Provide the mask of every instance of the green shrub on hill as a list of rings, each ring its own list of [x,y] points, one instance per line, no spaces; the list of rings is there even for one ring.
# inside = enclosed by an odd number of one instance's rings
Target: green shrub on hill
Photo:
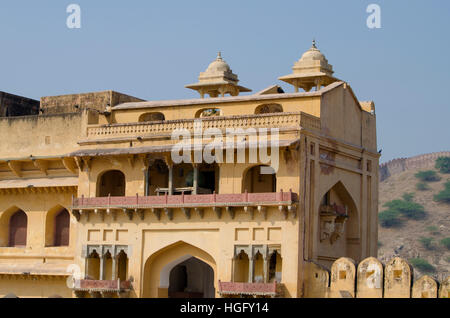
[[[403,200],[408,202],[412,202],[412,200],[414,197],[414,193],[404,193],[402,196]]]
[[[388,207],[389,210],[392,210],[397,212],[405,217],[416,220],[424,219],[426,217],[426,213],[423,206],[417,203],[410,201],[396,199],[386,203],[384,206]]]
[[[431,273],[436,271],[435,267],[427,262],[425,259],[419,258],[408,259],[412,266],[421,271],[427,273]]]
[[[381,226],[389,228],[390,227],[397,227],[401,226],[403,222],[400,218],[400,214],[396,211],[390,210],[385,210],[387,211],[380,212],[378,218],[379,216],[379,221],[381,225]]]
[[[420,181],[425,182],[432,182],[439,181],[440,179],[440,178],[434,170],[428,170],[424,171],[420,171],[415,174],[415,177],[419,179]]]
[[[419,241],[425,249],[430,250],[434,249],[433,248],[433,238],[427,237],[421,237],[419,240]]]
[[[450,157],[438,157],[435,163],[435,168],[439,170],[442,173],[450,173]]]
[[[444,190],[434,196],[434,200],[438,202],[450,203],[450,180],[446,182],[444,186],[445,188]]]
[[[430,226],[426,227],[426,230],[430,232],[430,234],[435,235],[441,234],[440,233],[440,232],[437,226]]]
[[[448,249],[450,250],[450,237],[448,237],[443,239],[439,242]]]
[[[429,190],[429,185],[428,187],[427,183],[420,181],[422,182],[417,183],[416,185],[416,189],[420,191],[424,191]]]

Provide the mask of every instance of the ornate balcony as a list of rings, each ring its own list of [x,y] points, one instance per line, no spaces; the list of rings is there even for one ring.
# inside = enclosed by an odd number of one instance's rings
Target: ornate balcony
[[[134,137],[138,135],[142,137],[159,135],[170,135],[176,129],[185,129],[190,131],[194,131],[194,122],[201,121],[203,129],[216,128],[224,130],[228,128],[275,128],[299,130],[301,127],[312,130],[320,131],[321,127],[320,118],[301,112],[290,112],[288,113],[280,113],[232,116],[216,116],[212,118],[190,119],[171,120],[136,123],[127,123],[103,125],[89,125],[87,129],[87,140],[81,142],[88,142],[91,140],[96,140],[118,138]]]
[[[93,280],[84,279],[80,280],[75,280],[74,282],[73,289],[77,296],[82,298],[84,293],[90,293],[94,297],[104,297],[113,294],[123,295],[131,290],[131,283],[129,280],[125,281],[115,280]]]
[[[346,206],[341,206],[334,203],[331,205],[320,205],[320,241],[322,242],[328,240],[332,244],[342,236],[344,232],[344,227],[345,223],[348,218],[348,211]]]
[[[295,218],[298,200],[298,195],[291,191],[287,192],[279,191],[281,192],[261,193],[219,194],[206,194],[186,195],[183,193],[179,195],[147,196],[117,197],[107,196],[109,197],[77,198],[73,198],[72,212],[79,221],[82,214],[87,214],[88,218],[91,211],[102,216],[111,215],[115,220],[117,211],[125,213],[131,220],[136,213],[143,221],[145,214],[145,210],[150,210],[160,219],[161,211],[164,211],[171,221],[173,217],[173,209],[182,209],[188,219],[192,209],[202,217],[204,208],[212,208],[220,219],[222,210],[228,212],[232,218],[234,218],[235,208],[242,208],[253,216],[254,210],[262,212],[266,218],[267,207],[277,206],[287,219],[290,211]]]
[[[276,282],[270,283],[252,283],[230,282],[223,282],[219,281],[219,294],[222,296],[243,295],[248,296],[261,296],[276,297],[281,295],[281,284]]]

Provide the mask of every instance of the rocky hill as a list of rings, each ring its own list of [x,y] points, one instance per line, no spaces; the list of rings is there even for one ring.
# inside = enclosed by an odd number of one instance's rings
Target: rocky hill
[[[443,174],[434,168],[434,160],[426,161],[423,165],[415,166],[392,174],[379,183],[379,213],[387,210],[385,203],[397,199],[402,199],[403,193],[414,193],[412,201],[423,206],[426,213],[425,218],[417,220],[404,218],[401,226],[395,227],[385,227],[379,226],[379,241],[378,258],[384,261],[395,255],[408,259],[414,258],[424,260],[435,268],[429,271],[421,271],[415,266],[414,270],[415,278],[426,273],[441,281],[450,274],[450,250],[439,242],[444,238],[450,237],[450,203],[438,203],[433,200],[433,196],[444,189],[444,185],[450,178],[450,174]],[[434,170],[439,177],[440,181],[426,182],[428,190],[418,190],[416,186],[419,180],[414,174],[424,170]],[[429,244],[424,244],[425,240]]]

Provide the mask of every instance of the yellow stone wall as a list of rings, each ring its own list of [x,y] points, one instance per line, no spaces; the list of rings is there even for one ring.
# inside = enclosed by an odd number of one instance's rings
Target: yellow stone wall
[[[16,195],[7,191],[0,192],[0,220],[14,205],[25,211],[29,217],[29,242],[24,249],[0,248],[0,262],[44,262],[50,259],[60,266],[75,263],[85,273],[85,258],[82,251],[89,245],[128,245],[128,277],[132,278],[133,290],[130,297],[156,297],[167,296],[168,290],[159,285],[158,275],[165,265],[188,253],[213,267],[216,292],[218,297],[217,281],[233,281],[235,246],[267,245],[280,248],[282,261],[281,274],[285,297],[301,297],[307,289],[316,296],[323,292],[323,288],[305,287],[305,283],[315,281],[309,277],[309,260],[330,268],[341,255],[353,258],[358,262],[369,256],[376,256],[377,242],[377,207],[378,157],[376,143],[375,116],[361,109],[348,84],[340,84],[324,93],[300,94],[287,98],[276,95],[246,100],[218,98],[207,104],[204,100],[184,101],[178,105],[154,106],[143,103],[134,103],[139,108],[126,108],[127,104],[112,109],[112,115],[104,115],[85,110],[77,114],[8,120],[0,119],[0,133],[12,136],[0,150],[0,180],[21,180],[3,158],[24,158],[30,155],[52,157],[56,166],[43,174],[31,161],[22,160],[19,171],[26,177],[34,176],[55,181],[48,189],[58,186],[58,181],[51,178],[74,176],[78,178],[76,193],[60,189],[61,193],[20,191]],[[222,116],[254,115],[256,107],[270,103],[281,104],[284,112],[303,112],[320,120],[320,130],[305,127],[284,132],[281,139],[292,141],[293,145],[280,151],[280,165],[277,174],[276,190],[286,192],[290,189],[300,197],[295,216],[290,213],[287,220],[277,207],[268,207],[266,219],[263,212],[255,209],[254,216],[240,208],[236,209],[234,220],[226,211],[219,219],[211,207],[205,208],[203,217],[192,211],[188,219],[180,209],[175,208],[172,221],[162,212],[160,221],[150,210],[145,210],[143,220],[135,214],[131,221],[125,213],[116,210],[116,219],[102,211],[83,213],[78,221],[72,216],[70,247],[57,250],[45,247],[46,214],[56,206],[71,207],[71,195],[88,198],[96,196],[99,176],[107,170],[121,170],[126,176],[126,196],[144,196],[144,180],[145,162],[137,156],[118,155],[69,155],[75,151],[120,149],[124,152],[137,147],[170,145],[167,136],[139,141],[135,137],[123,137],[119,134],[100,138],[88,137],[87,129],[99,125],[136,123],[141,115],[148,112],[162,112],[167,120],[193,119],[200,109],[220,107]],[[319,211],[323,196],[331,189],[333,203],[352,207],[347,230],[332,244],[325,240],[319,241],[322,233]],[[242,193],[245,189],[243,176],[255,163],[219,164],[220,176],[218,194]],[[60,291],[62,279],[44,279],[40,277],[39,284],[66,296],[68,290]],[[26,282],[9,280],[12,292],[26,296]],[[72,157],[72,172],[60,162],[63,156]],[[265,125],[274,128],[277,123],[269,119]],[[256,264],[256,274],[261,272],[261,264]],[[50,136],[50,143],[46,143],[46,136]]]

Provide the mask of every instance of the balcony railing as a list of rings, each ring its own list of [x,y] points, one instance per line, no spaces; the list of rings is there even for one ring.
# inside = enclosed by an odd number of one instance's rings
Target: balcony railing
[[[189,131],[194,131],[194,125],[195,121],[202,121],[203,129],[214,128],[223,129],[230,128],[276,128],[285,128],[300,129],[300,127],[313,130],[321,130],[321,125],[320,118],[301,112],[290,112],[288,113],[279,113],[252,115],[230,116],[216,116],[212,118],[189,119],[158,121],[137,123],[126,123],[106,125],[90,125],[87,129],[87,139],[94,139],[128,137],[139,135],[144,137],[146,135],[160,135],[169,134],[176,129],[185,129]]]
[[[233,208],[244,208],[252,212],[254,207],[266,214],[266,208],[269,206],[277,206],[288,218],[288,212],[292,212],[296,217],[296,208],[299,196],[291,191],[286,192],[280,191],[280,192],[260,193],[220,194],[207,194],[185,195],[186,194],[176,195],[150,196],[114,197],[110,196],[106,197],[78,198],[73,198],[72,209],[73,214],[79,219],[83,213],[88,213],[92,211],[103,214],[112,214],[115,218],[115,211],[123,210],[131,220],[134,213],[138,213],[143,219],[143,211],[149,209],[156,214],[160,219],[160,210],[163,210],[172,220],[172,210],[176,208],[182,208],[188,218],[190,217],[190,209],[193,208],[200,212],[203,208],[210,207],[214,209],[220,218],[222,208],[232,214],[232,218],[234,218],[234,212]]]
[[[277,282],[269,283],[252,283],[230,282],[223,282],[219,281],[219,294],[224,295],[244,295],[265,296],[269,296],[274,297],[280,294],[280,286]]]
[[[173,207],[180,207],[188,205],[197,206],[203,206],[222,205],[227,206],[231,205],[236,206],[244,206],[249,204],[268,205],[276,204],[283,202],[292,203],[298,201],[298,197],[296,193],[291,192],[284,192],[265,193],[252,193],[230,194],[216,194],[178,195],[147,196],[115,197],[111,196],[107,197],[78,198],[74,198],[72,207],[75,209],[80,208],[110,207],[129,208],[147,208],[158,207],[162,208],[170,206]]]
[[[127,291],[131,289],[131,282],[127,280],[126,281],[114,280],[91,280],[83,279],[81,280],[75,280],[73,289],[76,291],[100,292],[118,292]]]

